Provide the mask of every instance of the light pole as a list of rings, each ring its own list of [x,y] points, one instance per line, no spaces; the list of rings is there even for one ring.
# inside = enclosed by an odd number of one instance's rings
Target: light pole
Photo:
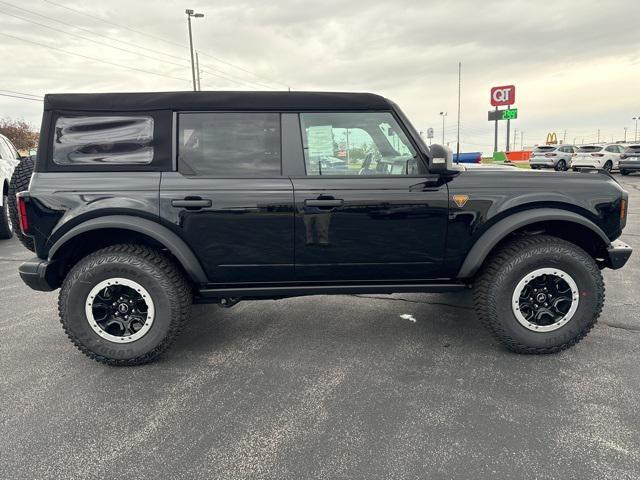
[[[624,143],[626,143],[627,139],[627,127],[624,127]]]
[[[631,119],[635,121],[635,129],[634,142],[637,142],[638,140],[638,120],[640,120],[640,115],[635,117],[634,117]]]
[[[442,144],[444,147],[445,143],[445,119],[447,115],[447,112],[440,112],[440,114],[442,117]]]
[[[195,70],[194,55],[192,35],[191,17],[197,18],[201,18],[205,15],[201,13],[194,13],[194,10],[190,9],[186,9],[185,12],[187,16],[188,20],[188,27],[189,37],[190,51],[192,72],[193,86],[193,90],[197,92],[196,74]]]

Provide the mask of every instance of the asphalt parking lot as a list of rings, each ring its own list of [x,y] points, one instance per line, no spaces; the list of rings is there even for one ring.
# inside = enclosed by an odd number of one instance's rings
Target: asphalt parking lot
[[[17,273],[18,263],[31,255],[15,241],[0,241],[0,477],[10,479],[67,478],[219,478],[223,479],[278,478],[372,479],[377,478],[515,478],[638,479],[640,470],[640,175],[616,177],[630,193],[629,221],[623,239],[637,251],[623,270],[605,271],[607,299],[599,324],[585,340],[571,350],[552,356],[520,356],[505,351],[477,323],[468,294],[314,297],[276,301],[244,302],[227,311],[216,306],[195,306],[192,321],[174,348],[157,363],[137,368],[112,368],[95,363],[78,352],[65,337],[57,318],[56,293],[37,294],[22,284]]]

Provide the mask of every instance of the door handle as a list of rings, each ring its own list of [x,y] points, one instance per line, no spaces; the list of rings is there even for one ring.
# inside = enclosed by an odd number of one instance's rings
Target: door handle
[[[305,206],[323,208],[333,208],[341,206],[345,203],[343,199],[308,199],[304,201]]]
[[[173,207],[191,209],[198,209],[210,207],[212,206],[212,201],[209,199],[203,199],[198,197],[190,198],[189,197],[182,199],[175,199],[171,200],[171,204]]]

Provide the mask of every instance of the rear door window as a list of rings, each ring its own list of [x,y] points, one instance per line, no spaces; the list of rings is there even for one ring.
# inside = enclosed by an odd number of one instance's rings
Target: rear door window
[[[246,113],[183,113],[179,115],[178,140],[178,169],[183,175],[192,176],[245,178],[258,177],[281,177],[281,154],[280,113]]]
[[[53,162],[58,165],[101,165],[105,166],[114,165],[146,165],[152,162],[154,154],[153,138],[154,128],[154,119],[149,116],[75,116],[71,117],[61,116],[56,120],[53,144]]]

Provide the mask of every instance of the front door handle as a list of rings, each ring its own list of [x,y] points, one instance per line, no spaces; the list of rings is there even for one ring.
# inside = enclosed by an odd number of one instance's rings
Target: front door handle
[[[342,206],[344,204],[344,200],[340,199],[308,199],[304,201],[305,206],[323,208],[333,208]]]
[[[210,207],[212,206],[212,201],[209,199],[203,199],[199,197],[188,197],[183,199],[175,199],[171,200],[171,204],[173,207],[190,209],[193,210]]]

